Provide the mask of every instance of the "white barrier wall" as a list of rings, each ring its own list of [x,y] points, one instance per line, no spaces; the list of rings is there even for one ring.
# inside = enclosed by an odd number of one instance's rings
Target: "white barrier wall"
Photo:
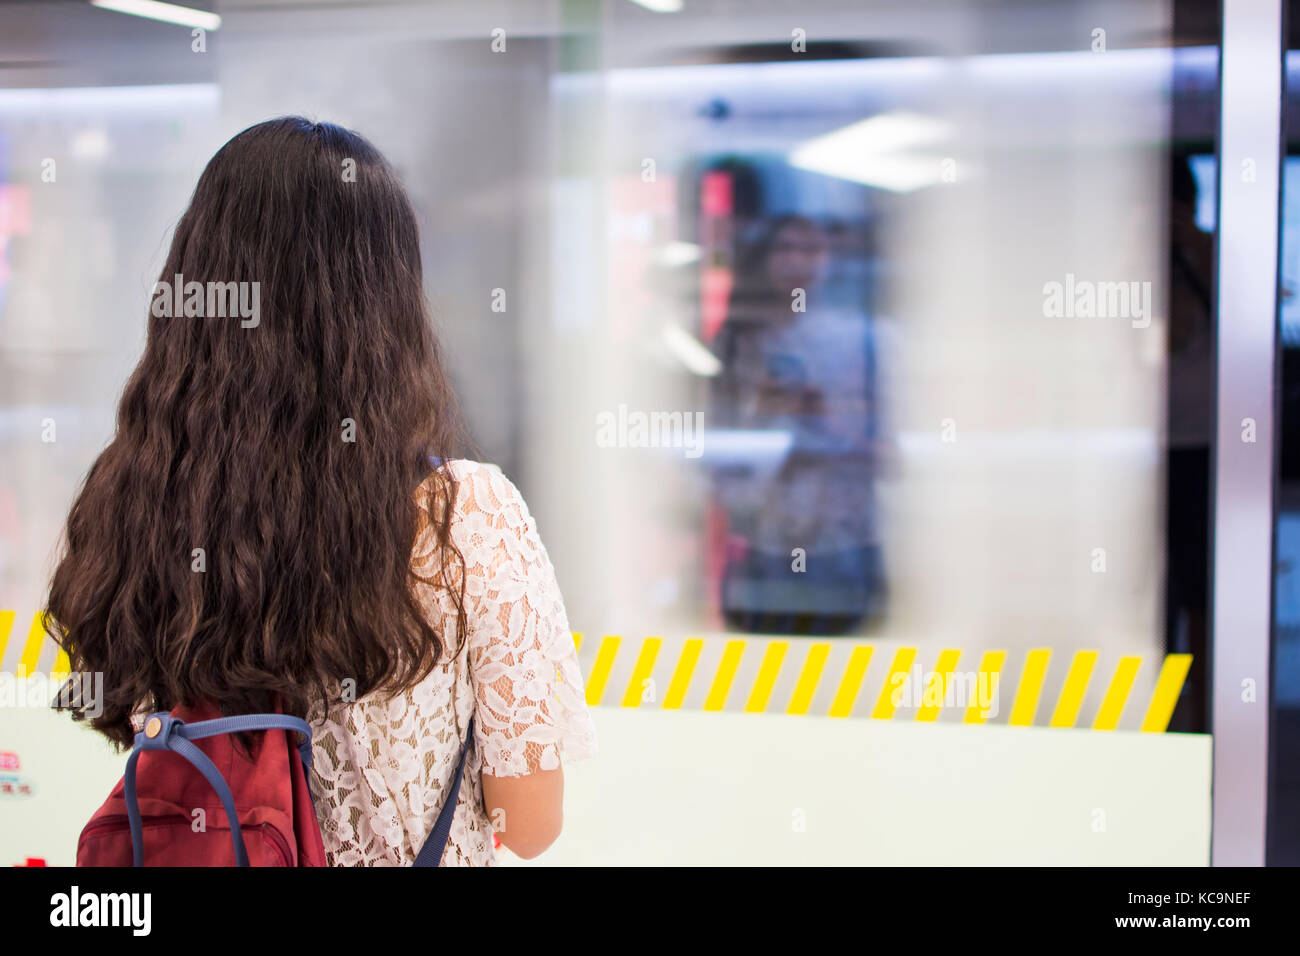
[[[595,714],[601,754],[566,768],[566,823],[558,845],[535,861],[507,860],[511,865],[1026,865],[1207,865],[1209,860],[1211,738],[1201,735],[938,724],[757,714],[645,711],[602,708]]]
[[[600,756],[566,767],[566,831],[552,851],[526,863],[502,853],[505,865],[967,865],[1206,865],[1209,859],[1211,739],[1200,735],[958,725],[756,714],[596,709]],[[72,864],[78,831],[115,783],[125,762],[96,736],[63,716],[37,709],[0,710],[0,751],[19,754],[19,776],[35,785],[34,796],[0,801],[0,864],[12,865],[34,855],[55,866]]]
[[[124,770],[126,754],[116,754],[104,738],[63,714],[38,707],[4,707],[0,709],[0,753],[16,754],[19,764],[17,770],[0,770],[0,779],[15,778],[32,787],[32,795],[0,798],[0,866],[14,866],[31,857],[44,859],[47,865],[72,865],[75,861],[76,844],[81,828],[109,794]]]

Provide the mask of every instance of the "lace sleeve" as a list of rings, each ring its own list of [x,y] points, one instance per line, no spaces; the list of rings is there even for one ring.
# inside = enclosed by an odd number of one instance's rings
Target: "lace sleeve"
[[[466,561],[465,611],[468,618],[470,671],[476,697],[475,735],[485,772],[496,777],[518,776],[561,767],[561,758],[572,761],[596,754],[596,740],[573,639],[555,573],[524,500],[512,482],[495,466],[464,462],[458,473],[456,540]]]

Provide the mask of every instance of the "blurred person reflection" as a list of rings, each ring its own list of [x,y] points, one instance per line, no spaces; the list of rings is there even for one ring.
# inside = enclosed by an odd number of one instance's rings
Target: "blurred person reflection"
[[[784,447],[776,461],[719,475],[718,493],[730,523],[731,537],[722,584],[722,611],[728,624],[739,629],[772,633],[837,634],[878,618],[884,610],[885,584],[874,482],[882,454],[882,425],[877,394],[876,331],[862,309],[835,304],[825,289],[833,257],[830,237],[820,223],[801,215],[784,215],[770,222],[757,242],[739,259],[736,295],[714,348],[724,367],[714,381],[714,421],[724,428],[783,437]]]

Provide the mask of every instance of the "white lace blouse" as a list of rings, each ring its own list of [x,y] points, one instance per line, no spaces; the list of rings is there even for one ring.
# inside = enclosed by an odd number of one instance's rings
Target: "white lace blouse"
[[[475,717],[475,732],[442,865],[493,865],[493,829],[483,806],[481,773],[506,778],[559,767],[565,761],[593,756],[597,745],[570,627],[549,557],[520,492],[496,466],[456,459],[447,464],[459,484],[450,534],[465,559],[467,636],[454,660],[436,667],[426,679],[392,699],[376,694],[309,719],[314,727],[312,788],[329,863],[344,866],[406,866],[412,863],[435,822],[455,772],[471,715]],[[454,640],[455,606],[446,589],[418,586],[432,628]],[[431,529],[418,536],[412,560],[417,573],[431,577],[438,567]]]

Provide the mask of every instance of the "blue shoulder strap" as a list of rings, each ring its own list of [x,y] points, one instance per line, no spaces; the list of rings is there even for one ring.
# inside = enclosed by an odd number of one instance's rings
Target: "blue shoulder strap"
[[[435,824],[413,863],[413,867],[439,867],[449,838],[451,826],[458,801],[459,791],[468,753],[473,741],[473,718],[471,717],[468,727],[467,736],[455,774]],[[431,456],[429,460],[435,468],[440,467],[447,461],[441,457]]]
[[[471,716],[468,727],[466,741],[462,750],[459,763],[435,825],[418,854],[412,866],[419,867],[439,867],[448,841],[458,799],[461,782],[468,754],[473,742],[474,722]]]
[[[219,797],[229,822],[237,865],[243,867],[249,863],[236,808],[229,786],[214,763],[191,741],[221,734],[270,729],[294,730],[304,735],[299,754],[310,779],[312,729],[306,721],[281,714],[249,715],[221,718],[187,724],[164,711],[148,715],[144,730],[136,734],[132,753],[128,759],[124,776],[124,794],[131,836],[134,867],[144,866],[143,831],[137,796],[136,774],[139,755],[146,750],[172,751],[188,760],[207,780]]]
[[[270,729],[294,730],[304,735],[298,751],[310,782],[312,727],[304,720],[280,714],[245,715],[221,718],[187,724],[166,712],[150,714],[145,723],[146,729],[136,734],[134,747],[128,759],[124,779],[124,794],[131,836],[134,867],[144,866],[143,830],[137,795],[136,781],[138,757],[144,750],[169,750],[185,758],[205,777],[220,799],[230,825],[237,866],[250,866],[232,793],[217,767],[192,741],[223,734]],[[418,867],[438,867],[449,838],[468,752],[472,746],[474,723],[471,717],[466,739],[454,777],[435,825],[413,864]]]

